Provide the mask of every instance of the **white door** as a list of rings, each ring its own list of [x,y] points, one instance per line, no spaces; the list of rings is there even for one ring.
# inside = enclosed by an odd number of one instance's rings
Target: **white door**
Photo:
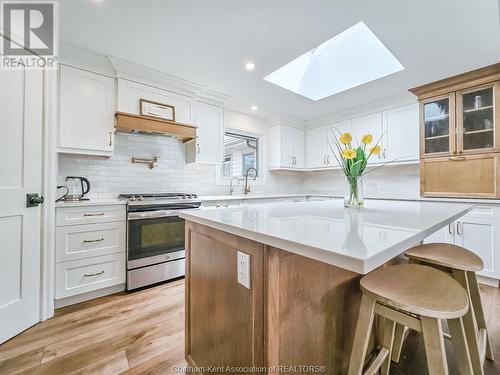
[[[321,127],[315,128],[307,129],[306,136],[306,150],[307,156],[306,156],[308,168],[322,168],[327,167],[327,157],[328,153],[327,146],[327,135],[328,127]]]
[[[292,146],[293,154],[295,162],[294,167],[297,168],[305,168],[305,130],[297,128],[292,128]]]
[[[339,139],[340,135],[346,132],[352,133],[352,124],[350,120],[335,123],[329,126],[327,133],[327,148],[328,146],[327,162],[328,166],[333,167],[340,167],[338,161],[341,157],[338,152],[336,146],[335,139]]]
[[[352,120],[352,128],[353,136],[358,140],[354,142],[357,144],[357,141],[361,141],[361,137],[366,134],[373,134],[373,142],[367,149],[375,144],[380,138],[383,134],[382,117],[381,113],[375,113],[373,114],[364,116],[356,118]],[[385,152],[384,151],[379,155],[372,155],[369,160],[368,164],[380,163],[383,162]],[[382,138],[378,144],[384,149],[383,140]]]
[[[454,222],[444,227],[431,235],[424,240],[424,243],[447,243],[454,244],[455,227],[455,223]]]
[[[113,152],[114,120],[114,79],[100,74],[93,73],[67,66],[60,65],[60,108],[59,131],[59,151],[66,152],[111,156]]]
[[[224,129],[223,118],[223,109],[212,105],[200,102],[196,102],[196,125],[198,126],[197,133],[197,153],[196,162],[214,163],[218,163],[222,162]]]
[[[477,274],[485,276],[500,279],[499,256],[498,248],[500,243],[500,221],[483,218],[478,219],[465,217],[456,222],[456,232],[455,243],[477,254],[483,261],[485,269]]]
[[[0,127],[2,135],[0,139],[0,314],[0,344],[39,321],[40,263],[40,207],[27,208],[26,193],[40,193],[41,189],[42,94],[42,85],[43,75],[41,71],[0,70]]]
[[[282,125],[281,128],[281,166],[284,167],[291,167],[289,168],[295,167],[295,161],[293,153],[293,139],[294,135],[293,132],[293,128],[288,126]]]
[[[385,140],[384,145],[386,149],[386,160],[409,161],[419,159],[419,108],[418,103],[400,107],[388,111],[384,113]]]

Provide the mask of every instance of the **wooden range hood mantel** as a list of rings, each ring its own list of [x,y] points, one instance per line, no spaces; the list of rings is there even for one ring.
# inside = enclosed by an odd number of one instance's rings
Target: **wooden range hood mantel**
[[[196,138],[196,132],[197,126],[143,116],[120,112],[116,112],[115,115],[116,120],[115,127],[119,132],[131,133],[136,132],[142,132],[163,135],[169,135],[176,136],[181,141],[185,143]]]

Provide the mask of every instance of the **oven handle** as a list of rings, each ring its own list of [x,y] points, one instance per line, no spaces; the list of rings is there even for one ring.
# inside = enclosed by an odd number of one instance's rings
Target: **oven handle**
[[[129,212],[128,215],[128,220],[150,219],[154,218],[173,217],[178,216],[178,210],[159,210],[157,211],[153,211],[133,212]]]

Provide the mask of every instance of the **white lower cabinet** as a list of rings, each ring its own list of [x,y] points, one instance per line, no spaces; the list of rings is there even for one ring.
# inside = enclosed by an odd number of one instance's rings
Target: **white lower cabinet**
[[[493,215],[484,215],[479,211],[486,209],[493,213],[500,210],[500,208],[494,208],[490,207],[484,208],[479,207],[453,223],[430,236],[424,241],[425,243],[436,242],[442,242],[454,244],[461,246],[475,253],[480,256],[484,263],[484,270],[477,273],[480,275],[496,279],[500,279],[500,220]]]
[[[97,290],[103,288],[125,283],[126,273],[125,269],[126,239],[126,214],[124,205],[107,205],[105,206],[58,207],[56,211],[56,279],[55,298],[59,299]]]
[[[126,272],[125,271],[125,252],[113,254],[66,262],[56,264],[56,299],[68,297],[83,293],[89,292],[114,285],[125,283]]]

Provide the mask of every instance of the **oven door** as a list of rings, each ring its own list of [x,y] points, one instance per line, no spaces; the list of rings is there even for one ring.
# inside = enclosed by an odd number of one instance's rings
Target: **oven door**
[[[180,218],[175,211],[169,210],[163,211],[133,212],[128,214],[128,237],[127,268],[132,269],[182,258],[185,257],[185,229],[184,219]]]

